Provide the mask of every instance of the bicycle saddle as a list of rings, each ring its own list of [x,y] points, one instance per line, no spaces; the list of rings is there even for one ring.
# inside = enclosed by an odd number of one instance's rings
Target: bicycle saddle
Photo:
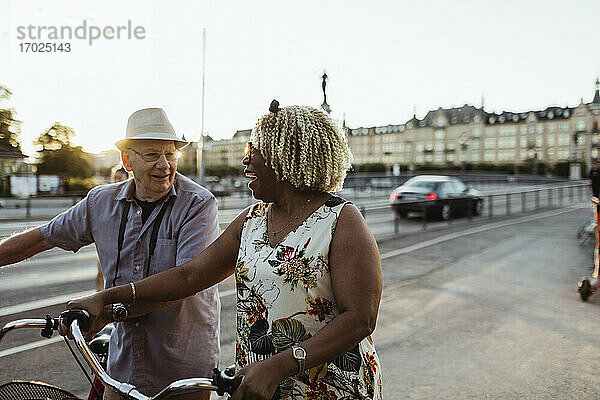
[[[89,346],[91,350],[94,354],[101,355],[108,355],[108,349],[110,337],[115,328],[114,324],[108,324],[100,331],[96,334],[94,338],[90,341]]]

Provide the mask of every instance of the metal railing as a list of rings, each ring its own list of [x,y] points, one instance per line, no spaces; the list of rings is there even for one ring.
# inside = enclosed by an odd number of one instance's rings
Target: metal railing
[[[541,187],[518,190],[506,190],[482,195],[487,212],[487,218],[492,218],[496,215],[510,216],[516,213],[523,213],[540,209],[564,206],[566,202],[583,201],[589,194],[590,183],[585,182],[557,185],[545,185]],[[400,218],[393,205],[388,204],[368,207],[363,205],[357,206],[365,219],[368,212],[380,211],[389,208],[394,214],[394,236],[399,233]],[[421,206],[422,220],[422,228],[427,230],[429,210],[436,200],[411,200],[395,203],[399,204],[416,204]],[[465,200],[469,201],[467,208],[467,218],[470,223],[473,219],[473,197],[454,197],[455,200]],[[533,207],[526,205],[533,195]],[[505,201],[503,205],[497,204],[502,197]],[[450,214],[449,225],[452,219],[452,214]],[[485,210],[481,216],[485,218]],[[499,215],[500,210],[505,212]],[[514,203],[517,203],[517,208]]]

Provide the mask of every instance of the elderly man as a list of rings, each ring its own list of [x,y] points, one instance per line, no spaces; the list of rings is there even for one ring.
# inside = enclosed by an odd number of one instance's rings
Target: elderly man
[[[125,138],[114,145],[121,151],[121,160],[126,170],[133,173],[133,180],[93,188],[83,200],[45,225],[11,237],[0,243],[0,265],[12,264],[55,246],[75,252],[85,245],[95,243],[107,287],[138,281],[149,275],[184,264],[208,246],[219,234],[216,199],[210,192],[176,172],[179,150],[188,143],[178,138],[162,109],[150,108],[136,111],[129,119]],[[106,307],[102,322],[118,321],[110,343],[108,373],[117,380],[134,384],[144,394],[153,395],[172,381],[185,378],[210,376],[219,359],[219,323],[220,305],[217,288],[212,287],[176,304],[159,304],[143,308],[132,305],[125,312]],[[104,399],[117,399],[116,393],[107,389]],[[93,326],[89,331],[96,332],[102,326]],[[197,398],[210,398],[207,392]]]

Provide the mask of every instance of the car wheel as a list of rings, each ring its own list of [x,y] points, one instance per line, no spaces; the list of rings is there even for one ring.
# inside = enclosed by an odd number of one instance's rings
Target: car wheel
[[[396,213],[399,218],[407,218],[408,214],[408,212],[407,211],[399,210],[397,208]]]
[[[446,221],[448,221],[449,220],[451,216],[451,212],[450,205],[448,204],[443,204],[441,207],[440,212],[440,216],[441,220]]]
[[[483,211],[483,201],[481,200],[476,200],[476,201],[473,207],[473,213],[476,215],[481,215]]]

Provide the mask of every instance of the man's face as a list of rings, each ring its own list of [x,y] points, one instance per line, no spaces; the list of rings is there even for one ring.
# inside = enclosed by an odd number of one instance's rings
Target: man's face
[[[178,153],[172,141],[154,140],[130,140],[127,148],[122,154],[122,158],[123,164],[127,170],[133,172],[136,187],[135,194],[139,200],[148,201],[154,201],[158,200],[168,193],[174,182],[174,178],[177,166],[177,159]]]

